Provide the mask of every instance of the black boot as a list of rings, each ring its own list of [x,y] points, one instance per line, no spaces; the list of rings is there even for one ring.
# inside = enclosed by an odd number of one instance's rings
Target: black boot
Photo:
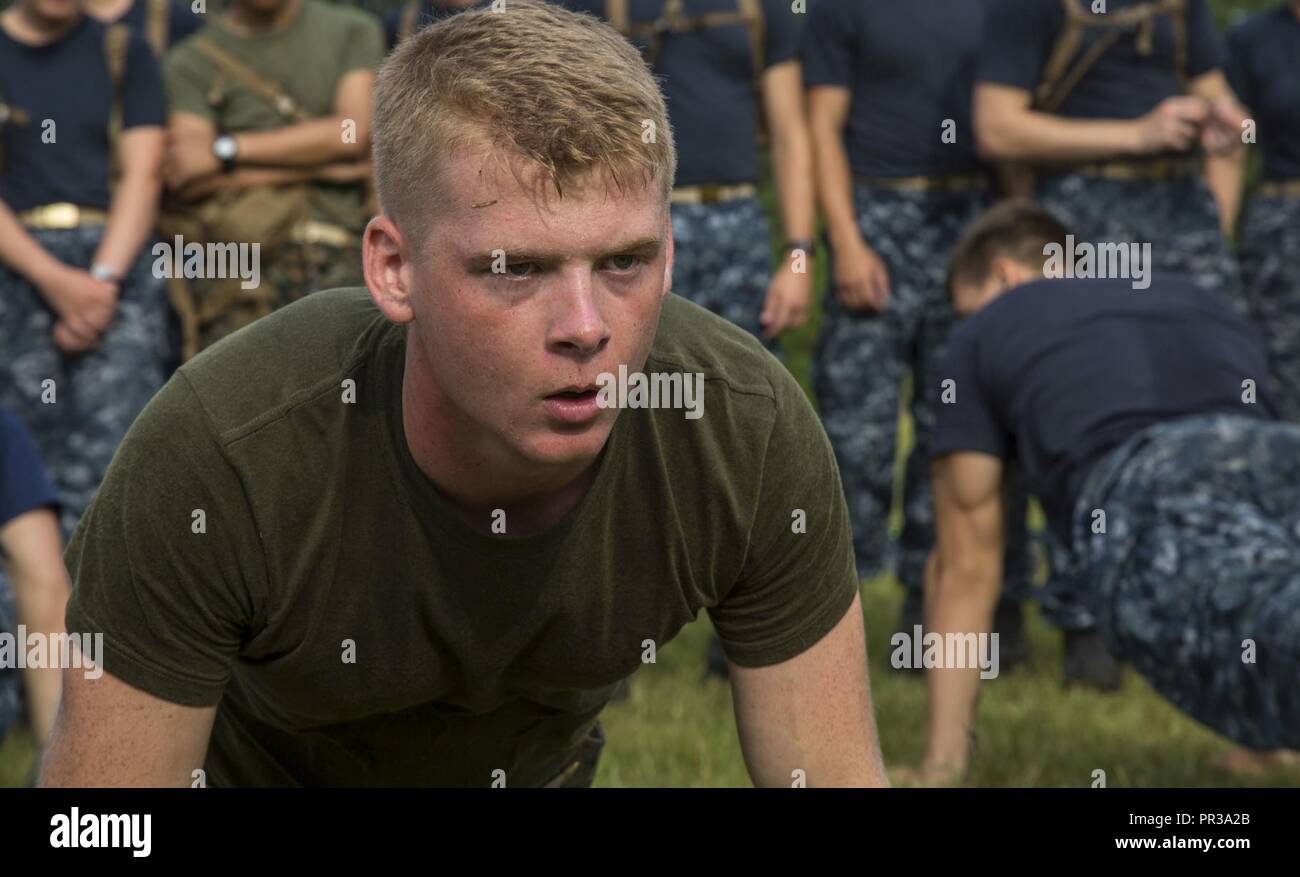
[[[1026,663],[1028,658],[1028,649],[1024,631],[1023,607],[1021,603],[1003,600],[996,606],[993,630],[998,636],[999,674],[1016,670]]]
[[[1120,666],[1102,636],[1094,629],[1080,631],[1065,631],[1063,687],[1080,686],[1105,692],[1116,691],[1120,686]]]

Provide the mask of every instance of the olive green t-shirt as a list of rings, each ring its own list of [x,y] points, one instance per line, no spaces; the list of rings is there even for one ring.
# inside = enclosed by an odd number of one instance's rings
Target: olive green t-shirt
[[[616,419],[588,493],[558,524],[536,537],[510,538],[475,531],[448,505],[412,459],[401,424],[405,329],[384,319],[363,288],[317,292],[218,343],[182,367],[136,420],[66,550],[74,589],[67,615],[68,631],[104,633],[104,671],[160,698],[186,705],[220,704],[206,761],[209,785],[490,785],[498,768],[509,786],[541,785],[560,770],[622,679],[641,666],[652,640],[657,653],[703,609],[708,611],[731,660],[746,667],[779,663],[808,649],[840,620],[858,592],[851,535],[836,462],[820,422],[791,374],[748,334],[682,298],[668,296],[645,372],[704,374],[703,415],[689,420],[680,408],[625,408]]]
[[[233,34],[216,15],[200,32],[176,45],[165,58],[164,75],[170,111],[186,111],[206,118],[222,133],[272,130],[292,124],[274,108],[272,103],[229,74],[218,77],[218,67],[194,46],[195,39],[204,39],[233,55],[290,96],[311,119],[332,115],[339,79],[355,70],[377,70],[386,53],[381,23],[366,11],[309,0],[303,0],[298,13],[289,24],[272,32],[248,36]],[[310,218],[357,230],[364,224],[361,212],[364,193],[360,184],[314,184]],[[217,109],[209,102],[216,83],[222,99]]]

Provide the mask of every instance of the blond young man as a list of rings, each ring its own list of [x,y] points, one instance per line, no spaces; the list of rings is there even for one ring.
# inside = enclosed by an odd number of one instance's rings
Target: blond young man
[[[848,520],[831,448],[795,381],[751,336],[668,292],[673,257],[669,200],[676,160],[671,137],[642,141],[643,119],[669,132],[663,98],[636,51],[605,25],[542,3],[514,0],[504,13],[474,10],[425,28],[401,44],[379,74],[373,136],[382,212],[365,229],[366,286],[312,295],[234,335],[184,366],[136,425],[67,556],[74,578],[69,627],[104,632],[104,676],[94,683],[70,676],[43,774],[44,784],[191,784],[199,768],[209,785],[589,785],[603,738],[596,719],[617,685],[704,608],[726,646],[745,762],[756,785],[882,785]],[[619,370],[704,381],[697,409],[602,407],[596,384]]]

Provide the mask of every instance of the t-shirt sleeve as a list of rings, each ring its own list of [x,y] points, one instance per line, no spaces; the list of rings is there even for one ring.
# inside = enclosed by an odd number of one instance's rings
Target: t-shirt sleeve
[[[1194,78],[1216,69],[1222,68],[1224,62],[1222,45],[1208,0],[1190,0],[1187,10],[1188,48],[1188,77]]]
[[[805,86],[838,86],[847,88],[852,86],[854,42],[857,38],[856,27],[857,16],[848,4],[839,0],[823,0],[810,6],[806,28],[803,33],[800,55]]]
[[[785,0],[762,0],[762,5],[764,20],[764,69],[798,58],[801,32],[806,15],[792,11],[790,3]]]
[[[764,452],[756,507],[741,572],[734,585],[709,612],[728,658],[738,665],[752,667],[774,665],[800,654],[819,641],[841,620],[859,590],[849,519],[835,458],[819,419],[793,377],[782,368],[773,370],[776,395],[775,419]]]
[[[33,509],[60,506],[57,492],[46,474],[36,447],[22,422],[9,411],[0,410],[0,527]]]
[[[102,670],[157,697],[182,705],[207,706],[217,704],[227,683],[236,653],[260,616],[265,570],[260,542],[240,480],[215,441],[200,402],[183,374],[176,374],[142,412],[120,446],[95,497],[64,552],[73,587],[66,617],[68,632],[103,635]]]
[[[214,73],[212,66],[187,41],[168,53],[164,65],[164,76],[168,103],[170,112],[188,112],[202,117],[216,124],[216,114],[208,99]]]
[[[166,124],[167,104],[162,77],[158,63],[148,44],[141,35],[133,31],[128,41],[127,54],[122,86],[122,129],[144,126],[162,126]]]
[[[349,15],[341,45],[340,70],[341,75],[357,70],[376,70],[383,62],[386,51],[385,37],[382,24],[373,14],[359,10],[348,10],[354,14]]]
[[[987,453],[1004,459],[1008,457],[1012,439],[997,414],[993,399],[980,373],[976,338],[972,332],[964,332],[959,329],[952,337],[936,378],[939,382],[941,395],[936,408],[935,428],[931,438],[930,455],[936,457],[953,452],[970,451]]]
[[[986,9],[983,41],[978,55],[976,81],[1010,86],[1033,92],[1064,24],[1064,13],[1059,0],[996,0]]]

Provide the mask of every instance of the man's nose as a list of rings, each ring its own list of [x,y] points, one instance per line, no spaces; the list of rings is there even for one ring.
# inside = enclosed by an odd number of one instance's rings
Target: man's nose
[[[552,345],[563,350],[589,356],[599,351],[609,339],[609,330],[600,310],[598,296],[590,268],[582,267],[564,275],[562,292],[556,299],[550,339]]]

